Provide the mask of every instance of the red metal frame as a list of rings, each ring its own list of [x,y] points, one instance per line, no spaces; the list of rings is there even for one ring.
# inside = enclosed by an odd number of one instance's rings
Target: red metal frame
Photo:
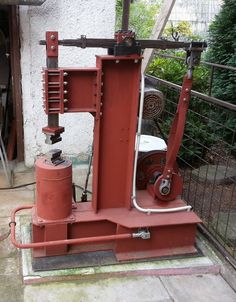
[[[132,188],[134,153],[139,101],[140,71],[142,58],[136,54],[128,56],[97,56],[96,67],[92,68],[60,68],[44,70],[45,90],[45,110],[46,114],[56,113],[89,112],[94,116],[94,146],[92,200],[84,203],[73,203],[71,215],[63,219],[40,219],[37,213],[37,204],[26,208],[33,207],[32,224],[32,235],[33,243],[21,244],[15,241],[15,213],[22,208],[13,211],[11,226],[13,244],[20,248],[33,248],[33,257],[39,257],[103,250],[113,250],[118,260],[129,260],[196,252],[195,243],[196,224],[201,220],[192,212],[184,212],[148,215],[132,207]],[[157,189],[159,178],[151,191],[156,194],[149,194],[150,190],[139,190],[137,198],[141,207],[156,208],[173,208],[185,205],[184,201],[175,197],[177,191],[178,195],[182,188],[175,163],[176,157],[182,137],[191,88],[191,81],[185,79],[176,117],[170,135],[165,166],[161,178],[170,175],[173,186],[171,198],[159,198]],[[133,238],[132,234],[137,233],[141,230],[150,230],[151,238],[146,240],[138,238]],[[44,127],[43,132],[51,134],[63,132],[64,127]],[[47,46],[47,56],[55,57],[58,52],[57,48],[50,48],[51,44]],[[51,42],[53,31],[46,34],[53,46],[58,42],[58,36]],[[52,94],[56,101],[52,102]],[[56,88],[57,92],[50,93]],[[37,183],[37,190],[41,190]]]

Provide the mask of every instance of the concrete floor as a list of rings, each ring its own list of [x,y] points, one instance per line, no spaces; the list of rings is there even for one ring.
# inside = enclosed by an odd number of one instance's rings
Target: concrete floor
[[[144,302],[165,302],[169,301],[184,302],[223,302],[236,302],[236,293],[224,279],[221,274],[203,274],[172,276],[128,276],[120,278],[115,277],[107,279],[84,281],[78,280],[58,282],[52,282],[30,285],[24,285],[22,278],[21,261],[20,252],[12,246],[9,239],[0,242],[0,301],[3,302],[52,302],[62,301],[75,302],[89,302],[97,301],[110,302],[115,301],[123,302],[127,301]],[[34,186],[28,186],[28,187],[15,190],[8,190],[0,191],[0,235],[4,233],[8,230],[8,226],[9,216],[12,209],[20,205],[34,203]],[[18,166],[14,181],[15,185],[24,183],[31,182],[33,178],[33,171],[27,170],[22,167]],[[236,283],[235,272],[229,273],[225,273],[226,268],[215,254],[213,259],[222,265],[221,271],[231,278],[231,285]],[[5,186],[3,177],[0,176],[0,188]],[[28,215],[24,211],[21,215]]]

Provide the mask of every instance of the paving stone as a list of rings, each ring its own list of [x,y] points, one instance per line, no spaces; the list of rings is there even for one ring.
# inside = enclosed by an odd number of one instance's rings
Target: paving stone
[[[191,276],[180,276],[160,277],[163,283],[169,294],[175,302],[218,302],[236,302],[236,294],[233,290],[225,281],[220,275],[193,275]]]
[[[0,275],[0,302],[23,302],[23,286],[21,278],[17,275],[6,276],[4,275]],[[41,302],[44,301],[43,299]]]
[[[34,201],[34,192],[30,190],[26,190],[24,189],[22,190],[8,190],[0,191],[0,217],[9,217],[13,209],[19,206],[27,204],[32,204]],[[21,213],[23,215],[26,211],[22,212]],[[26,212],[29,213],[29,212],[30,211]]]
[[[206,165],[196,169],[194,169],[192,173],[194,179],[201,182],[205,182],[219,184],[229,184],[235,181],[236,179],[236,169],[233,168],[220,165],[219,166],[215,165]]]
[[[24,293],[24,302],[59,302],[63,301],[78,302],[97,302],[99,301],[106,302],[169,302],[173,301],[169,296],[163,285],[157,277],[127,277],[125,278],[114,278],[86,283],[87,282],[79,283],[74,282],[62,283],[51,283],[34,286],[26,286]]]
[[[0,275],[5,275],[3,276],[12,275],[19,275],[19,262],[17,257],[11,258],[7,257],[9,258],[0,258]]]
[[[16,186],[29,183],[35,182],[35,177],[34,170],[30,169],[32,170],[27,170],[22,172],[14,173],[13,181],[14,185],[15,186]]]
[[[225,212],[219,212],[219,214],[216,214],[213,218],[212,226],[214,230],[216,230],[219,235],[223,238],[227,240],[229,245],[231,245],[235,246],[236,242],[236,212],[227,213]]]

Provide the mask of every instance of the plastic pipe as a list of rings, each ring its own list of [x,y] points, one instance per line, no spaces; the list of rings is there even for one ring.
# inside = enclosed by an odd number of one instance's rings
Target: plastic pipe
[[[136,137],[135,155],[134,162],[133,176],[132,197],[133,205],[138,211],[150,214],[151,213],[167,213],[183,211],[190,211],[192,207],[188,205],[186,206],[171,208],[158,208],[160,209],[152,208],[143,208],[138,204],[136,194],[136,180],[137,166],[138,156],[140,141],[141,131],[142,121],[142,117],[144,101],[144,95],[145,85],[144,74],[142,74],[141,79],[141,90],[140,99],[139,110],[138,127]]]

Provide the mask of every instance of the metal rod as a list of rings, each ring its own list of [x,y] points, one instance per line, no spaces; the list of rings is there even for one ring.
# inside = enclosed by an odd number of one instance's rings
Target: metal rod
[[[123,9],[122,20],[122,24],[121,29],[124,31],[128,31],[129,23],[130,6],[130,0],[123,0]]]
[[[58,113],[54,114],[51,114],[47,115],[48,121],[48,127],[58,127],[59,125],[59,117]],[[46,62],[47,66],[47,68],[58,68],[58,57],[48,57]]]
[[[191,93],[192,96],[195,96],[204,100],[205,100],[210,103],[216,104],[220,106],[231,110],[236,111],[236,105],[224,101],[198,92],[194,90],[192,90]],[[159,83],[163,84],[164,86],[173,88],[177,90],[181,90],[181,86],[170,82],[153,76],[147,75],[146,78],[152,85],[156,85]]]
[[[201,61],[201,64],[205,64],[206,65],[229,70],[236,71],[236,67],[231,66],[227,65],[218,64],[205,61]],[[167,58],[177,59],[178,60],[185,61],[185,58],[173,55],[168,54],[164,54],[157,52],[156,55],[160,57]]]
[[[212,89],[213,81],[215,66],[213,65],[211,65],[210,79],[209,86],[209,93],[208,93],[210,97],[212,94]]]
[[[86,47],[93,48],[109,48],[113,47],[116,43],[116,39],[105,39],[87,38],[83,38],[81,39],[66,39],[60,40],[58,41],[59,45],[64,46],[69,46],[69,47],[73,46],[78,47],[85,48],[84,45],[86,45]],[[164,40],[159,39],[157,40],[135,40],[141,45],[139,46],[143,49],[147,48],[168,49],[189,48],[191,43],[185,42],[180,42]],[[39,43],[41,45],[46,45],[46,41],[44,40],[40,40]]]
[[[71,245],[85,243],[101,242],[105,241],[118,240],[133,238],[131,233],[117,234],[113,235],[109,235],[90,237],[72,239],[68,239],[51,241],[40,242],[30,243],[23,244],[16,241],[15,234],[16,225],[15,218],[16,213],[21,210],[27,209],[31,209],[35,206],[33,205],[25,205],[27,206],[22,206],[15,209],[13,211],[11,215],[10,230],[11,228],[11,240],[14,246],[18,248],[24,249],[33,248],[48,247],[62,245]]]

